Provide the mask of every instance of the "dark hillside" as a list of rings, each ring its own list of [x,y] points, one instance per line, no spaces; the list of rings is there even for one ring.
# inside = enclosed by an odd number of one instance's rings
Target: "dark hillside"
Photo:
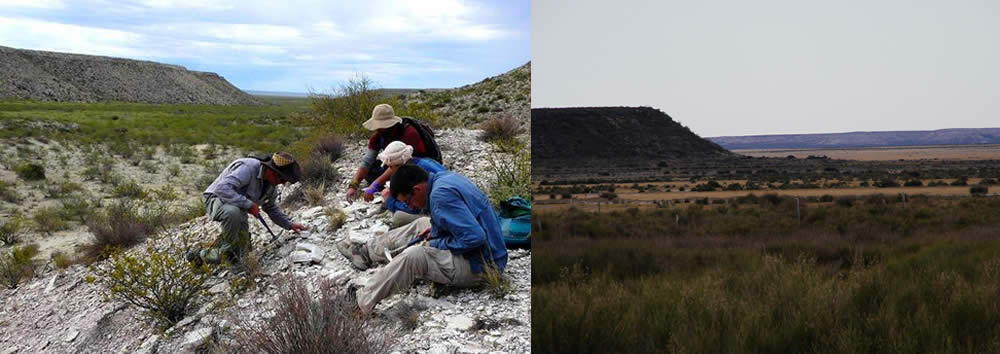
[[[698,136],[663,112],[649,107],[584,107],[580,108],[544,108],[532,109],[532,157],[534,166],[548,162],[591,160],[613,160],[618,161],[641,160],[696,159],[726,157],[733,155],[720,146]]]

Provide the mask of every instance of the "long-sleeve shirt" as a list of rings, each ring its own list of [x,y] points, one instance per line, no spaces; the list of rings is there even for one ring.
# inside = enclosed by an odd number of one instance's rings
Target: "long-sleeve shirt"
[[[440,249],[449,250],[453,253],[465,257],[470,263],[471,268],[474,273],[484,272],[484,261],[494,263],[500,271],[504,271],[508,258],[499,221],[490,201],[469,179],[461,175],[445,171],[430,175],[428,183],[429,193],[427,201],[431,213],[432,237],[431,246]]]
[[[278,225],[286,229],[291,229],[292,224],[287,215],[283,213],[276,203],[277,192],[275,187],[263,179],[263,169],[266,168],[260,161],[254,158],[242,158],[236,160],[227,167],[204,192],[205,198],[217,197],[225,203],[237,206],[245,210],[250,209],[254,203],[258,204],[263,211]]]
[[[429,158],[413,157],[409,160],[426,171],[430,174],[438,173],[446,170],[443,166],[433,159]],[[420,214],[423,210],[412,208],[407,204],[397,200],[390,195],[385,201],[386,209],[391,212],[400,211],[412,214]]]

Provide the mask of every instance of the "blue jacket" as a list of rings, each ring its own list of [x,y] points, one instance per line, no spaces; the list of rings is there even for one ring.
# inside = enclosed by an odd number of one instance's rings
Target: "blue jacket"
[[[438,173],[446,170],[443,166],[433,159],[429,158],[412,157],[410,161],[414,163],[426,171],[430,174]],[[412,214],[421,214],[421,210],[412,208],[408,205],[395,199],[390,195],[385,202],[385,208],[391,212],[400,211]]]
[[[504,271],[507,261],[507,251],[498,219],[490,201],[469,179],[461,175],[445,171],[431,175],[428,184],[429,193],[427,201],[431,213],[432,237],[431,246],[440,249],[449,250],[454,254],[464,256],[469,262],[473,273],[484,272],[484,261],[495,263],[500,271]]]

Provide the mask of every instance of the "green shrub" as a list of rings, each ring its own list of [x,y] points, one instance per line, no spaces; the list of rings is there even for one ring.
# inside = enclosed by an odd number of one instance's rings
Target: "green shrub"
[[[72,197],[62,201],[63,208],[62,209],[62,214],[64,218],[73,220],[82,225],[86,224],[88,220],[93,214],[93,208],[96,207],[96,203],[89,202],[86,198],[80,197]]]
[[[55,267],[59,269],[63,269],[67,268],[71,265],[76,263],[71,257],[59,251],[52,253],[50,257],[51,262]]]
[[[984,195],[988,193],[988,186],[983,184],[980,184],[970,187],[970,194],[975,195]]]
[[[31,217],[37,231],[51,236],[53,232],[65,230],[69,228],[69,225],[66,221],[63,214],[63,208],[58,206],[50,206],[37,209]]]
[[[113,197],[122,198],[140,199],[145,198],[146,192],[133,180],[129,180],[129,181],[118,185],[112,192]]]
[[[166,184],[158,189],[151,190],[151,196],[154,200],[161,201],[174,201],[179,197],[176,191],[171,184]]]
[[[80,250],[80,259],[88,263],[105,258],[110,250],[130,247],[144,241],[159,225],[151,223],[149,216],[141,214],[138,203],[130,200],[122,200],[110,206],[87,224],[88,229],[92,236],[91,241],[83,245]]]
[[[496,207],[501,202],[513,196],[519,196],[527,199],[531,199],[530,181],[531,171],[530,151],[522,150],[510,155],[492,154],[487,157],[487,166],[489,174],[487,178],[489,183],[489,188],[485,192]]]
[[[201,299],[209,286],[208,282],[212,274],[205,264],[200,269],[185,260],[182,249],[172,244],[163,250],[157,250],[150,243],[144,254],[132,255],[125,252],[112,252],[108,263],[95,269],[110,298],[136,306],[149,319],[158,324],[160,328],[168,328],[199,308],[201,303]]]
[[[923,182],[921,180],[917,179],[911,179],[907,181],[904,184],[905,187],[916,187],[923,186]]]
[[[949,184],[952,186],[964,186],[968,185],[968,177],[964,176],[962,176],[957,179],[951,183]]]
[[[14,215],[1,222],[0,220],[0,242],[2,242],[6,245],[13,245],[19,241],[23,227],[23,218],[18,215]]]
[[[15,170],[16,174],[21,178],[28,181],[41,180],[46,178],[44,166],[33,163],[25,163],[16,167]]]
[[[15,185],[11,183],[4,181],[0,180],[0,200],[12,203],[19,203],[22,199],[21,195],[15,190]]]
[[[47,197],[53,199],[57,199],[65,197],[71,194],[76,192],[80,192],[84,190],[83,186],[79,183],[70,181],[65,181],[46,187],[46,193]]]
[[[328,283],[320,284],[317,297],[302,280],[286,280],[282,283],[273,317],[261,321],[242,317],[235,334],[244,352],[267,353],[271,354],[288,353],[318,354],[323,353],[389,353],[390,336],[372,321],[368,321],[356,314],[357,304],[352,298],[338,293],[338,288]]]
[[[32,259],[38,252],[38,246],[34,244],[30,244],[22,246],[16,246],[11,248],[9,253],[0,254],[0,280],[10,289],[16,288],[21,281],[25,279],[31,279],[34,275],[34,264]]]

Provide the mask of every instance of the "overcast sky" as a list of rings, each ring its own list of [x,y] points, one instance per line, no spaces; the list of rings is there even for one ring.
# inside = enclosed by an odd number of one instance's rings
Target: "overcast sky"
[[[181,65],[193,70],[217,72],[241,89],[301,92],[329,89],[358,73],[365,73],[383,87],[408,88],[444,88],[465,85],[508,71],[530,60],[530,8],[528,0],[502,1],[426,0],[303,1],[289,0],[124,0],[0,0],[0,46],[132,58]]]
[[[533,0],[532,5],[532,107],[612,106],[652,106],[665,112],[701,136],[1000,127],[1000,3],[988,1],[663,1]]]

